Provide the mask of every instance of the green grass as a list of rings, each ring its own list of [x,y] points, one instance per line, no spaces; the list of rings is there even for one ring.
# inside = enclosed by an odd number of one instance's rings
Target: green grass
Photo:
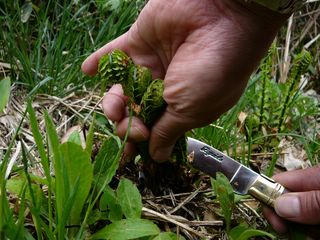
[[[121,4],[117,11],[100,10],[94,1],[49,1],[46,3],[34,2],[30,17],[23,23],[21,19],[21,12],[23,7],[20,1],[15,0],[13,1],[2,1],[0,4],[0,19],[2,30],[0,34],[0,45],[4,47],[0,52],[0,61],[11,65],[10,76],[14,79],[16,84],[22,85],[28,90],[30,95],[37,93],[46,93],[54,95],[63,96],[85,86],[93,86],[96,82],[96,78],[89,78],[84,76],[80,69],[81,64],[85,57],[100,47],[105,43],[113,39],[126,31],[130,26],[136,17],[138,11],[135,1]]]
[[[96,119],[85,109],[83,115],[87,119],[93,119],[86,141],[86,149],[81,148],[78,133],[72,136],[67,143],[62,144],[51,115],[45,113],[45,132],[40,125],[39,112],[32,108],[30,100],[27,105],[22,120],[12,136],[10,143],[1,159],[0,172],[0,239],[74,239],[97,238],[118,233],[120,238],[129,233],[125,231],[121,234],[119,230],[128,225],[132,227],[132,236],[142,239],[163,239],[181,239],[170,233],[158,235],[159,229],[152,222],[141,220],[141,197],[136,188],[130,181],[115,177],[123,147],[118,138],[108,133],[110,129],[100,128],[108,122],[97,113]],[[22,3],[16,0],[0,2],[0,24],[2,28],[0,35],[0,62],[7,64],[4,71],[0,71],[0,79],[8,75],[18,91],[25,92],[33,99],[40,93],[58,96],[62,98],[85,87],[91,89],[99,84],[98,79],[84,76],[80,69],[81,63],[89,54],[128,29],[139,11],[136,1],[125,1],[112,11],[100,1],[49,1],[45,4],[38,1]],[[312,165],[319,164],[320,153],[319,126],[318,120],[320,115],[319,101],[304,95],[305,89],[301,89],[297,82],[300,78],[301,72],[295,79],[282,84],[278,83],[286,30],[285,26],[281,31],[268,56],[250,80],[245,93],[233,108],[207,127],[193,130],[190,134],[228,153],[246,165],[259,162],[255,154],[268,152],[269,156],[262,159],[267,167],[258,166],[262,172],[272,176],[276,167],[276,162],[279,152],[279,143],[284,137],[304,149]],[[314,57],[305,72],[310,80],[309,87],[313,87],[311,80],[319,78],[318,43],[314,44],[308,49]],[[229,211],[223,218],[228,224],[229,235],[234,236],[240,232],[255,231],[239,223],[244,219],[233,219]],[[4,177],[14,147],[19,141],[22,147],[20,161],[12,170],[9,178]],[[312,40],[314,33],[310,31],[297,45],[297,37],[291,45],[296,45],[290,54],[292,58],[301,52],[304,45]],[[26,146],[22,128],[29,124],[34,140],[34,145],[31,149]],[[309,21],[307,17],[300,17],[291,32],[296,36]],[[98,154],[93,154],[93,144],[98,141],[103,142]],[[40,166],[44,173],[41,178],[31,170],[35,166]],[[319,6],[319,2],[309,6],[305,13],[311,12]],[[228,189],[227,183],[222,179],[217,188]],[[223,192],[213,198],[220,201],[227,196]],[[10,193],[16,200],[13,204],[7,197],[6,192]],[[247,116],[243,122],[239,121],[240,112]],[[94,131],[105,135],[100,139],[94,136]],[[231,210],[231,205],[222,206],[222,211]],[[75,118],[74,122],[79,122],[84,125],[83,119]],[[150,228],[149,231],[139,231],[140,227]],[[0,112],[7,99],[3,97]],[[31,153],[35,148],[36,156]],[[291,72],[295,66],[291,63]]]

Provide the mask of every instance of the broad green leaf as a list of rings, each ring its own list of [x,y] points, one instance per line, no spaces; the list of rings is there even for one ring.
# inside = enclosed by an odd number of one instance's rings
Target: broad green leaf
[[[110,221],[112,222],[121,220],[123,215],[122,212],[122,210],[117,198],[113,190],[108,186],[107,186],[104,191],[103,195],[102,195],[99,203],[100,209],[101,211],[105,211],[108,210],[109,212],[108,216]]]
[[[99,181],[97,182],[104,184],[102,183],[108,184],[112,179],[112,178],[115,174],[119,164],[119,160],[118,153],[120,150],[116,141],[114,138],[108,138],[103,144],[95,160],[94,168],[95,180]]]
[[[90,190],[93,177],[93,171],[89,154],[80,146],[71,142],[67,142],[62,144],[59,148],[66,170],[68,181],[68,185],[63,187],[68,188],[68,198],[74,188],[78,185],[77,191],[76,191],[73,204],[70,213],[70,224],[80,224],[80,215],[84,205],[86,199],[88,195]],[[77,180],[79,183],[77,184]]]
[[[229,181],[223,174],[218,172],[216,175],[216,179],[213,182],[214,189],[217,196],[217,200],[219,201],[221,207],[226,223],[227,232],[229,232],[230,228],[231,219],[232,213],[234,206],[234,198],[235,200],[233,189]]]
[[[232,229],[231,230],[229,234],[229,236],[231,239],[232,240],[247,240],[253,237],[261,236],[265,236],[270,238],[272,239],[276,239],[274,238],[276,237],[269,233],[264,231],[251,228],[244,224],[239,224],[239,225]]]
[[[142,202],[140,193],[136,186],[129,180],[124,178],[122,179],[121,179],[118,187],[116,191],[119,203],[121,207],[122,211],[126,218],[132,218],[132,219],[141,217],[142,206]]]
[[[151,221],[144,219],[123,219],[123,220],[116,222],[113,223],[109,225],[102,229],[92,236],[92,239],[97,239],[118,240],[123,240],[136,239],[142,237],[158,235],[160,231],[159,230],[157,226]]]
[[[0,80],[0,113],[3,112],[4,109],[9,99],[10,93],[10,88],[11,82],[9,77],[5,77],[4,79]]]
[[[17,196],[19,196],[25,187],[27,183],[27,180],[25,176],[25,175],[22,175],[22,174],[15,177],[13,177],[7,180],[7,184],[6,187],[8,192]],[[32,189],[34,193],[37,193],[37,201],[41,201],[45,199],[45,198],[41,189],[38,184],[32,184]],[[31,197],[29,189],[27,189],[24,198],[30,201],[32,200]]]
[[[181,236],[178,237],[176,233],[168,232],[163,232],[159,234],[159,235],[152,239],[153,240],[185,240],[185,238]]]

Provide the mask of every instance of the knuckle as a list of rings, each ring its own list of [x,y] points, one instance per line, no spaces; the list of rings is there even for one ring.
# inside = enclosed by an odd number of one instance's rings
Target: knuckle
[[[301,210],[303,214],[307,217],[308,216],[313,216],[313,219],[312,221],[320,222],[320,191],[311,191],[307,193],[302,195],[301,196]],[[316,218],[315,220],[314,218],[315,216]]]
[[[311,201],[310,205],[311,209],[316,210],[319,215],[319,219],[320,217],[320,191],[312,191],[311,194]]]
[[[160,127],[157,127],[152,129],[152,133],[155,138],[158,138],[158,140],[166,141],[170,139],[170,135],[169,137],[170,134],[164,129]]]

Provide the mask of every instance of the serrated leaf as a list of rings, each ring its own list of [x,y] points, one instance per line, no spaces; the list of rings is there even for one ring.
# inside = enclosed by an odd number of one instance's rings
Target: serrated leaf
[[[92,239],[97,239],[118,240],[126,240],[135,239],[148,236],[152,236],[156,235],[160,232],[158,228],[152,221],[144,219],[123,219],[123,220],[116,222],[113,223],[100,230],[99,232],[95,233],[92,237]]]
[[[0,113],[2,113],[5,108],[7,103],[9,99],[10,93],[10,88],[11,82],[9,77],[6,77],[0,81]]]
[[[131,218],[133,219],[142,217],[141,216],[142,206],[142,202],[140,193],[136,186],[129,180],[124,178],[122,179],[121,179],[118,187],[116,191],[119,203],[121,207],[122,211],[126,218]]]

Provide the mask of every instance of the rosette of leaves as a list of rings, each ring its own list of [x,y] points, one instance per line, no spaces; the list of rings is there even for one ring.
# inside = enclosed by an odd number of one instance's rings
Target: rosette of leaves
[[[124,86],[128,85],[126,84],[128,77],[128,70],[132,66],[133,62],[132,61],[123,51],[115,49],[111,54],[109,54],[102,56],[99,62],[98,71],[100,75],[100,79],[102,80],[101,91],[101,93],[105,92],[107,84],[111,84],[120,83]],[[126,88],[123,89],[126,90]]]
[[[166,106],[166,102],[163,98],[164,84],[163,80],[159,79],[153,80],[151,70],[146,67],[140,65],[134,64],[131,58],[124,52],[118,49],[116,49],[101,58],[99,62],[99,69],[98,69],[102,83],[102,87],[101,91],[105,91],[108,84],[121,83],[125,95],[129,97],[129,107],[134,111],[135,115],[141,118],[148,127],[150,127],[160,115]],[[178,140],[173,152],[172,159],[175,162],[185,162],[186,152],[186,139],[184,135]],[[147,155],[148,144],[144,143],[140,149],[141,154],[143,158],[149,158]]]

